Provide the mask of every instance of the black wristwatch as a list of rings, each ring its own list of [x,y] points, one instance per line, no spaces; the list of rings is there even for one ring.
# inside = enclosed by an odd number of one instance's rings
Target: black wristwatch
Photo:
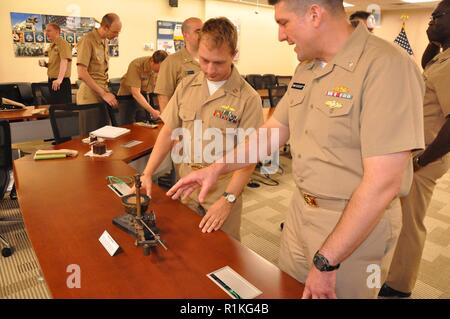
[[[328,272],[336,270],[340,267],[340,264],[338,264],[334,266],[330,265],[328,259],[317,251],[315,255],[314,254],[313,262],[315,266],[319,271],[324,272]]]

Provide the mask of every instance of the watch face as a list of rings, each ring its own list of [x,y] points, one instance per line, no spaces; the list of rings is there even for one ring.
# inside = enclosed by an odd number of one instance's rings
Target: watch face
[[[231,202],[235,202],[236,198],[236,196],[232,194],[229,194],[228,196],[228,200]]]
[[[315,255],[313,259],[314,264],[318,270],[322,271],[326,270],[327,266],[327,263],[321,255]]]

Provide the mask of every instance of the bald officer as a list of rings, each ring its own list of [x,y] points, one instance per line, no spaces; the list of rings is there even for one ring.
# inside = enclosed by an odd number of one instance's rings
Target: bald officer
[[[202,27],[202,20],[192,17],[183,22],[182,27],[182,32],[185,43],[185,47],[168,57],[161,65],[154,92],[158,95],[158,99],[160,110],[163,111],[169,100],[174,93],[177,86],[184,77],[197,73],[200,69],[198,61],[198,49],[199,33]]]
[[[389,266],[401,226],[401,209],[398,197],[408,193],[412,177],[411,150],[421,149],[424,145],[422,112],[423,86],[419,70],[410,58],[391,44],[370,34],[362,23],[355,30],[348,22],[341,0],[275,0],[275,18],[279,26],[279,40],[295,45],[298,61],[312,61],[298,66],[287,93],[277,106],[273,116],[262,126],[279,135],[278,145],[282,145],[290,138],[292,157],[293,176],[296,186],[282,233],[279,262],[280,268],[305,284],[303,298],[375,298]],[[223,160],[180,180],[167,194],[176,198],[189,194],[197,185],[202,185],[199,197],[200,203],[219,175],[242,167],[246,164],[223,164]],[[279,148],[276,144],[268,144],[267,148]]]
[[[72,51],[69,43],[60,37],[60,26],[54,23],[50,23],[46,25],[45,33],[51,44],[48,50],[48,63],[42,65],[47,67],[48,82],[51,101],[48,101],[52,104],[57,104],[72,103],[71,84],[70,80],[71,72]]]
[[[122,25],[119,16],[113,13],[108,13],[102,19],[101,24],[99,29],[95,29],[82,37],[77,47],[77,65],[78,77],[82,82],[77,94],[77,104],[80,105],[98,103],[104,101],[114,108],[118,104],[114,95],[108,89],[108,64],[109,58],[107,41],[116,38],[120,33]]]
[[[439,4],[432,14],[427,33],[430,42],[439,43],[443,51],[435,56],[427,65],[423,74],[425,81],[426,88],[424,104],[425,142],[428,148],[423,152],[417,152],[414,157],[415,171],[411,191],[408,196],[401,199],[403,218],[403,224],[399,239],[386,283],[380,291],[379,295],[383,297],[409,297],[416,283],[421,259],[426,237],[426,228],[424,222],[425,216],[432,197],[436,182],[440,178],[450,169],[450,155],[446,154],[445,146],[450,139],[450,14],[444,14],[450,12],[450,0],[444,0]]]
[[[180,166],[180,176],[185,176],[194,170],[208,165],[208,160],[202,156],[199,160],[195,151],[197,147],[195,142],[199,141],[203,150],[210,141],[202,140],[203,135],[214,131],[224,140],[227,136],[227,129],[243,128],[247,129],[259,127],[263,123],[262,104],[259,95],[241,76],[232,62],[237,50],[237,31],[233,24],[226,18],[209,19],[202,28],[199,50],[200,64],[202,72],[189,76],[182,80],[161,117],[165,124],[158,136],[157,140],[142,178],[143,186],[149,195],[151,191],[151,176],[164,158],[170,152],[172,145],[171,136],[173,129],[184,128],[188,133],[182,135],[186,152],[190,160],[183,162]],[[183,200],[187,205],[204,217],[199,226],[203,232],[211,232],[220,228],[236,239],[240,239],[240,229],[242,205],[241,194],[253,171],[254,165],[228,175],[219,180],[212,191],[201,205],[194,195]],[[218,148],[215,152],[220,156],[224,155],[226,150]],[[201,137],[195,125],[202,125]]]
[[[136,102],[155,119],[159,118],[160,112],[152,107],[147,101],[141,92],[147,93],[151,93],[153,92],[157,76],[160,68],[160,64],[167,58],[168,54],[162,50],[158,50],[150,57],[141,57],[132,61],[129,66],[126,74],[122,77],[120,87],[118,93],[119,96],[123,96],[132,95]]]

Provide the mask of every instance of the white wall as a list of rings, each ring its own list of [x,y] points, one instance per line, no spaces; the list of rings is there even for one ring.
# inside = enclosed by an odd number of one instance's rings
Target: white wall
[[[225,16],[240,24],[240,55],[238,63],[236,64],[241,74],[257,73],[258,74],[273,73],[281,75],[291,75],[297,64],[296,56],[292,47],[285,42],[281,43],[278,40],[278,28],[274,18],[274,12],[273,8],[260,7],[255,15],[256,6],[248,5],[238,5],[234,3],[210,0],[205,2],[205,19],[220,16]]]

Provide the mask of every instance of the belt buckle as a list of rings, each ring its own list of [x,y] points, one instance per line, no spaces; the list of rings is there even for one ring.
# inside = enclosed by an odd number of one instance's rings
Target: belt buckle
[[[195,170],[204,168],[205,167],[201,164],[192,163],[191,162],[190,167]]]
[[[317,208],[319,207],[316,201],[316,197],[307,194],[303,194],[303,197],[307,205],[311,207]]]

